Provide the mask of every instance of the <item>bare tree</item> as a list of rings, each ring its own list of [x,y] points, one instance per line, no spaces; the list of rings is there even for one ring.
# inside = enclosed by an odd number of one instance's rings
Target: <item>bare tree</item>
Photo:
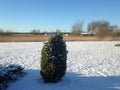
[[[93,33],[91,34],[96,34],[100,29],[101,31],[101,27],[106,27],[107,31],[110,27],[110,23],[108,21],[102,20],[100,21],[93,21],[88,24],[88,32]]]
[[[0,34],[3,34],[5,31],[2,29],[0,29]]]
[[[102,25],[99,27],[97,33],[96,31],[96,35],[100,38],[103,38],[109,35],[109,30],[108,26],[107,26],[103,24],[104,25]]]
[[[40,29],[36,30],[37,29],[33,29],[30,33],[35,34],[39,34],[40,33]]]
[[[81,21],[79,21],[75,23],[72,27],[72,32],[71,30],[72,34],[73,35],[78,36],[82,33],[80,32],[83,32],[83,22]]]
[[[60,29],[56,29],[56,32],[54,33],[60,34],[61,32],[61,30]]]
[[[5,34],[8,35],[13,35],[15,33],[11,30],[6,30]]]
[[[111,25],[110,28],[111,31],[118,30],[118,25]]]

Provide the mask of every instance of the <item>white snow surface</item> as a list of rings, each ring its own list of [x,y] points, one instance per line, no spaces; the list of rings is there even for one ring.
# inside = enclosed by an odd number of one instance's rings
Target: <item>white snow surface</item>
[[[11,83],[7,90],[120,90],[120,47],[115,47],[114,45],[118,43],[120,43],[120,41],[83,41],[79,42],[66,42],[67,46],[68,53],[67,64],[67,69],[66,74],[59,83],[44,83],[42,78],[40,74],[40,63],[41,51],[43,46],[43,42],[21,42],[17,43],[13,42],[9,43],[0,43],[0,64],[4,65],[15,64],[21,65],[28,74],[24,77],[20,79],[13,83]]]

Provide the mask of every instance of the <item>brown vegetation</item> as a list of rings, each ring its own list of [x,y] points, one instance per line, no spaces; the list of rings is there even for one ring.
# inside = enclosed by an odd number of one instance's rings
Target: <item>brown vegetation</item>
[[[9,36],[7,36],[3,35],[5,36],[0,36],[0,42],[36,42],[45,41],[50,37],[48,36],[40,35],[26,34],[16,34]]]
[[[47,36],[43,35],[39,35],[29,34],[15,34],[11,35],[7,36],[9,35],[0,35],[0,42],[40,42],[47,41],[49,37],[47,34]],[[113,37],[109,36],[102,38],[101,38],[94,36],[67,36],[63,35],[64,40],[67,41],[100,41],[104,40],[102,41],[106,40],[104,41],[115,40],[120,40],[120,37],[116,36],[118,37]]]

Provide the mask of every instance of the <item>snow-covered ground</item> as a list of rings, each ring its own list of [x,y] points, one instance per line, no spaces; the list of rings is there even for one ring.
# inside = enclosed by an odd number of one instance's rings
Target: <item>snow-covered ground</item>
[[[41,51],[43,44],[43,42],[39,42],[13,43],[0,43],[0,64],[5,65],[12,64],[16,64],[20,65],[25,68],[25,70],[28,74],[24,77],[14,83],[10,83],[12,84],[6,89],[9,90],[120,90],[120,47],[115,47],[114,45],[118,43],[120,43],[120,41],[109,41],[103,42],[105,41],[98,42],[100,41],[90,42],[86,42],[82,41],[84,42],[67,42],[68,55],[67,64],[67,69],[66,74],[62,80],[58,83],[44,83],[40,75],[40,63]]]

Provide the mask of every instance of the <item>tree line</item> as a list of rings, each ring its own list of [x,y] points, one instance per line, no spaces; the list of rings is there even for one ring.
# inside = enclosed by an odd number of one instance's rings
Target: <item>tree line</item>
[[[6,30],[0,29],[0,35],[12,35],[16,32],[14,32],[10,30]]]
[[[109,22],[105,20],[96,20],[98,21],[93,21],[89,23],[88,24],[87,29],[87,33],[89,33],[102,38],[102,37],[111,36],[120,36],[120,30],[118,25],[111,25],[110,22]],[[83,26],[83,22],[81,21],[77,22],[72,26],[72,32],[71,30],[72,35],[76,35],[74,36],[80,35],[83,31],[84,33]]]
[[[97,21],[92,21],[88,23],[87,28],[87,33],[89,33],[99,37],[114,36],[120,36],[120,29],[118,25],[112,25],[109,21],[103,20],[95,20]],[[83,30],[84,22],[82,21],[77,21],[79,22],[75,22],[72,26],[71,31],[70,30],[71,35],[78,36],[82,35],[80,34],[86,31]],[[6,31],[2,29],[0,29],[0,35],[11,35],[15,33],[16,32],[14,32],[10,30],[6,30]],[[34,34],[37,35],[35,34],[40,34],[41,33],[40,29],[33,29],[29,32],[27,33]],[[62,31],[59,29],[55,29],[57,30],[55,32],[51,32],[51,33],[55,33],[56,32],[56,33],[60,33]],[[42,32],[45,33],[49,33],[47,32]]]

